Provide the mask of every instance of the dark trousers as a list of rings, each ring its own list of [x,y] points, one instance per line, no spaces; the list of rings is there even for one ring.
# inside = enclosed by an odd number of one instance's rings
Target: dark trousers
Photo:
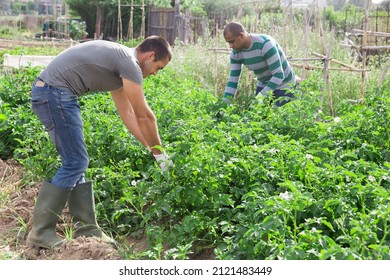
[[[294,96],[293,93],[289,92],[286,90],[274,90],[273,93],[272,97],[270,97],[271,101],[271,103],[275,102],[276,107],[280,107],[291,101],[291,100]],[[257,87],[256,90],[256,97],[259,93],[263,88],[264,87],[262,87]]]

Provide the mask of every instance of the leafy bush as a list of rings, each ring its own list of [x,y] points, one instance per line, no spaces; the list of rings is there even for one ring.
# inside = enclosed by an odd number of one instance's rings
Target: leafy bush
[[[147,237],[150,247],[137,257],[153,259],[185,259],[211,248],[217,259],[389,259],[389,168],[389,114],[390,102],[388,89],[367,91],[365,102],[355,105],[340,100],[335,119],[321,111],[322,101],[321,83],[316,78],[308,79],[302,84],[293,101],[280,108],[270,105],[267,99],[255,100],[248,96],[243,96],[230,106],[215,97],[201,84],[168,67],[157,76],[145,80],[145,93],[151,108],[155,112],[164,146],[174,161],[175,167],[163,173],[144,148],[125,129],[108,94],[93,94],[80,98],[85,129],[85,138],[91,160],[87,176],[94,181],[98,219],[103,228],[119,236]],[[40,179],[53,175],[60,163],[46,133],[28,107],[28,99],[24,95],[36,74],[34,69],[1,80],[2,110],[0,114],[2,139],[1,154],[13,154],[31,174]],[[134,258],[130,251],[128,258]]]
[[[29,94],[31,90],[31,86],[36,76],[40,70],[39,68],[27,68],[9,75],[4,76],[0,84],[0,119],[2,120],[0,124],[0,156],[3,158],[7,158],[12,156],[15,148],[19,147],[24,140],[26,135],[25,132],[26,128],[25,125],[30,119],[32,115],[29,108]]]

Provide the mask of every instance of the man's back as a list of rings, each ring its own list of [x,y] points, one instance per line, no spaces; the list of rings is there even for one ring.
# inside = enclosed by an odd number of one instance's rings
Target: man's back
[[[113,42],[99,40],[88,42],[69,48],[57,56],[38,77],[51,86],[62,89],[69,90],[79,96],[91,91],[108,91],[117,89],[122,87],[122,78],[126,78],[142,85],[143,76],[136,55],[136,50]]]

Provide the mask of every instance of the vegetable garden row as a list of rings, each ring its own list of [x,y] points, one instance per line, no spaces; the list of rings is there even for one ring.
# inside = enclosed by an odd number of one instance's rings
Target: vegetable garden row
[[[390,170],[390,89],[386,86],[381,89],[372,88],[362,103],[356,104],[340,101],[336,118],[328,117],[321,108],[322,93],[317,79],[310,78],[303,82],[297,91],[295,100],[280,108],[269,105],[266,99],[258,101],[243,97],[230,107],[214,96],[212,92],[191,76],[187,77],[173,67],[168,67],[157,76],[145,79],[145,94],[150,106],[156,115],[162,140],[176,166],[168,172],[162,172],[146,151],[122,124],[109,94],[92,94],[79,99],[82,109],[87,147],[91,159],[87,177],[94,182],[98,220],[103,229],[119,240],[126,235],[135,238],[147,237],[149,246],[145,251],[135,253],[129,248],[123,248],[122,253],[127,259],[188,259],[210,249],[216,259],[389,259]],[[59,160],[46,132],[30,109],[29,96],[30,87],[40,68],[25,68],[3,76],[0,80],[0,157],[17,159],[26,169],[28,180],[37,182],[54,173],[59,165]]]

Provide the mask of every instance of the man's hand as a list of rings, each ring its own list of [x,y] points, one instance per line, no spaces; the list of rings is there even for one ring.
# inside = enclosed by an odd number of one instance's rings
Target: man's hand
[[[153,155],[157,162],[158,163],[159,163],[161,170],[165,172],[166,171],[171,167],[174,167],[173,161],[170,159],[169,155],[164,152],[164,153],[157,155]]]

